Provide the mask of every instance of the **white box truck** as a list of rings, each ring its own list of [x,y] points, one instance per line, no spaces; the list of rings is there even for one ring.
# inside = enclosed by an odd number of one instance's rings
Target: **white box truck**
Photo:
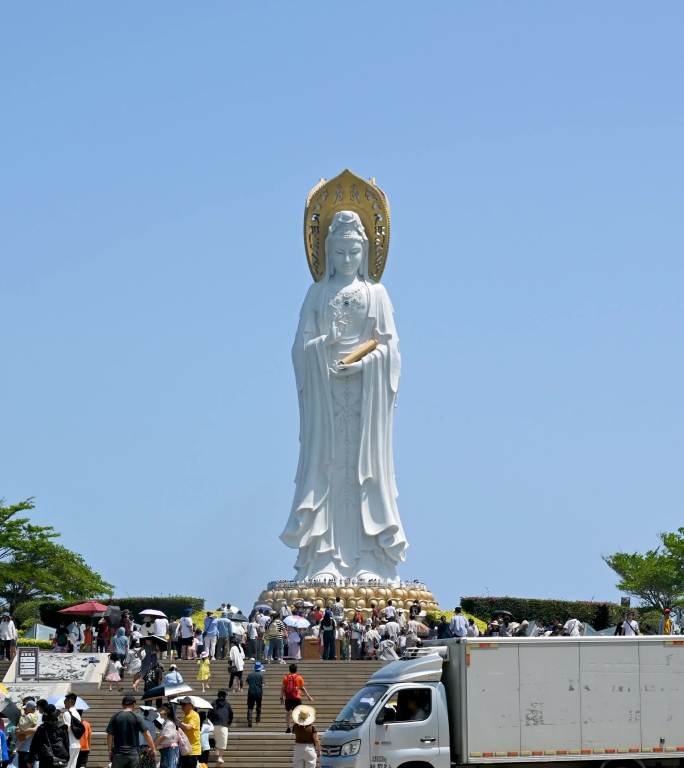
[[[453,765],[581,763],[611,764],[609,768],[618,768],[618,763],[645,766],[684,766],[684,640],[673,637],[475,638],[436,641],[412,659],[392,662],[374,673],[365,687],[356,693],[322,737],[321,768],[448,768]]]

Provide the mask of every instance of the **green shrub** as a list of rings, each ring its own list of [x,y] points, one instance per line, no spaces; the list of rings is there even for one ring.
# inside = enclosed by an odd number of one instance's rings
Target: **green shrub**
[[[102,604],[119,606],[121,610],[128,609],[136,620],[140,611],[146,609],[155,609],[163,611],[169,618],[182,616],[189,607],[194,613],[203,609],[205,602],[203,598],[176,595],[178,596],[150,597],[125,597],[102,600]],[[40,603],[40,613],[41,623],[57,628],[60,622],[71,620],[58,612],[62,609],[74,604],[52,601]]]
[[[617,623],[623,610],[618,604],[587,601],[570,601],[546,599],[504,597],[462,597],[461,602],[462,609],[490,621],[494,610],[505,610],[510,612],[516,621],[527,619],[531,622],[540,618],[546,625],[557,618],[563,623],[571,618],[578,618],[581,622],[590,624],[597,631]]]
[[[447,622],[450,622],[455,613],[454,611],[430,611],[426,613],[426,618],[427,622],[434,621],[438,624],[441,617],[445,615]],[[482,633],[486,630],[487,624],[486,622],[471,614],[463,611],[463,615],[468,619],[474,619],[475,623]]]
[[[48,640],[37,640],[29,638],[19,638],[17,641],[17,646],[22,647],[37,647],[42,650],[51,650],[53,646],[52,645],[52,641]]]

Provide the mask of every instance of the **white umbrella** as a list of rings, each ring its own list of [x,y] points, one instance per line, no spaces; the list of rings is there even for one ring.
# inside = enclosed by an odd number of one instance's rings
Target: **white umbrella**
[[[192,687],[186,684],[178,684],[171,686],[165,686],[165,696],[169,697],[177,697],[183,694],[192,692]]]
[[[156,617],[163,618],[167,618],[166,614],[159,610],[153,609],[147,609],[140,612],[139,615],[142,616]]]
[[[289,627],[293,627],[297,629],[306,629],[310,627],[310,622],[303,617],[295,615],[289,615],[284,620],[284,624]]]
[[[65,709],[65,704],[64,700],[66,695],[57,695],[55,696],[48,697],[48,703],[54,705],[58,709]],[[75,705],[74,705],[77,710],[88,710],[89,706],[86,701],[81,698],[82,697],[77,697]]]
[[[205,699],[198,696],[188,696],[192,703],[195,708],[200,709],[212,709],[213,705]],[[180,702],[187,697],[183,696],[171,700],[172,703],[177,704],[182,703]]]

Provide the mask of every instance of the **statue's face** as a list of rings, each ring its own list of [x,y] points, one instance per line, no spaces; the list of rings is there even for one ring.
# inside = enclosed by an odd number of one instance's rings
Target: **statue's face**
[[[335,272],[348,276],[357,274],[361,265],[363,258],[363,245],[361,239],[351,238],[335,238],[332,243],[333,246],[331,255]]]

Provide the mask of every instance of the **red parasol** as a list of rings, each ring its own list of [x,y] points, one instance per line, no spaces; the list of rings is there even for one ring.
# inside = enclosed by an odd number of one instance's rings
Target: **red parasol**
[[[103,613],[107,610],[107,606],[96,601],[91,601],[86,602],[69,607],[57,612],[61,614],[86,616]]]

